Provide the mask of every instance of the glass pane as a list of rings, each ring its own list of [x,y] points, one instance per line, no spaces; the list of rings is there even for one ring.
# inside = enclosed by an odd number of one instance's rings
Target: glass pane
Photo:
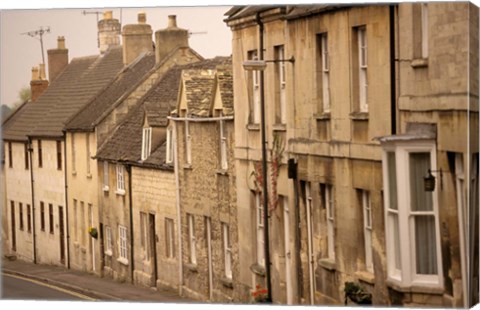
[[[436,240],[435,231],[435,217],[432,215],[423,215],[421,216],[415,216],[415,234],[416,266],[416,274],[437,274]]]
[[[430,153],[409,153],[410,179],[411,203],[411,211],[433,211],[432,192],[426,191],[424,189],[424,177],[427,173],[430,166]]]
[[[390,216],[393,228],[394,248],[394,253],[393,253],[395,261],[395,269],[401,270],[400,246],[399,229],[398,214],[394,213],[389,213]]]
[[[397,201],[397,194],[396,173],[396,164],[395,153],[393,152],[388,152],[387,155],[388,182],[389,204],[389,208],[391,209],[398,210]]]

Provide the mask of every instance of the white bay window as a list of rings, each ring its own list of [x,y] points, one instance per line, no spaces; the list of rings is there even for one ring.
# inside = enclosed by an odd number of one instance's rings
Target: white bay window
[[[425,141],[407,142],[400,141],[384,144],[383,164],[385,199],[385,212],[388,279],[404,287],[416,286],[443,287],[442,276],[438,211],[437,191],[426,191],[424,187],[424,177],[429,169],[436,172],[435,146],[433,142]]]

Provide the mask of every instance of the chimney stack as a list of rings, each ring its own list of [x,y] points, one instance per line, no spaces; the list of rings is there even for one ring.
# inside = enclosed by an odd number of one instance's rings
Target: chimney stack
[[[48,73],[50,82],[53,82],[68,64],[68,50],[65,46],[65,39],[62,35],[57,38],[57,49],[51,49],[47,51],[48,57]]]
[[[111,46],[116,46],[120,45],[120,37],[119,37],[121,30],[121,26],[118,19],[113,19],[113,15],[112,11],[105,11],[103,15],[103,19],[98,22],[98,29],[99,49],[101,54],[105,53],[106,50]]]
[[[124,25],[122,34],[123,42],[123,61],[124,65],[128,65],[138,57],[141,53],[146,52],[153,52],[152,32],[153,33],[152,29],[150,25],[146,23],[146,15],[143,11],[138,14],[138,23],[136,24]]]
[[[45,66],[44,64],[40,64],[40,69],[37,67],[33,67],[31,73],[32,71],[32,79],[30,83],[31,89],[31,102],[35,102],[38,98],[47,88],[49,84],[47,80],[45,78]]]
[[[155,49],[156,61],[157,63],[161,62],[171,51],[178,47],[189,47],[188,38],[188,30],[179,28],[177,26],[176,15],[168,15],[168,27],[164,29],[156,31],[155,33],[156,51]]]

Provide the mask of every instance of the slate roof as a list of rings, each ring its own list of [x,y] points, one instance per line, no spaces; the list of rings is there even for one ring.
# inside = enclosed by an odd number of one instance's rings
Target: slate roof
[[[115,129],[111,135],[98,150],[96,158],[103,160],[126,162],[135,165],[140,165],[170,169],[171,166],[165,164],[166,151],[165,140],[161,141],[157,141],[157,144],[151,146],[152,153],[145,161],[141,162],[142,132],[144,116],[151,127],[164,127],[168,125],[168,121],[167,117],[176,107],[178,100],[180,82],[181,78],[182,70],[197,69],[213,69],[231,64],[231,57],[217,57],[215,58],[206,60],[190,64],[172,67],[166,73],[145,95],[141,100],[140,105],[130,111],[125,120]],[[233,105],[233,95],[232,97],[232,107]]]
[[[33,104],[28,104],[21,116],[22,117],[16,117],[14,122],[8,126],[4,128],[4,139],[19,140],[26,140],[27,136],[44,137],[62,137],[65,123],[86,104],[92,100],[96,94],[110,82],[123,67],[122,51],[122,47],[112,47],[104,55],[82,57],[73,59],[59,76],[55,79],[38,99]]]
[[[144,78],[149,71],[155,66],[155,56],[152,52],[144,55],[128,66],[124,67],[123,69],[107,87],[77,114],[73,118],[69,120],[65,128],[68,131],[83,130],[93,130],[94,128],[103,117],[120,98],[126,94],[130,94]]]

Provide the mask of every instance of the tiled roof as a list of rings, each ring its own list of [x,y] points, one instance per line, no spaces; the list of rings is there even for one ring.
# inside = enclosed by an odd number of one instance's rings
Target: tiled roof
[[[122,70],[108,86],[104,89],[87,105],[66,124],[66,130],[89,130],[93,129],[104,114],[107,111],[123,96],[130,93],[135,89],[137,85],[155,65],[155,56],[152,52],[148,54],[144,55],[136,61]]]
[[[221,66],[217,67],[217,72],[218,86],[220,89],[220,93],[222,101],[223,107],[223,115],[234,115],[233,88],[233,78],[232,69],[231,65],[229,66]]]
[[[4,134],[4,139],[26,139],[26,135],[41,137],[59,137],[63,136],[62,131],[66,122],[86,104],[103,88],[110,82],[123,67],[122,58],[122,51],[121,47],[113,47],[103,55],[76,58],[71,61],[65,69],[35,102],[27,106],[21,117],[16,118],[15,122],[5,129]]]
[[[115,129],[111,135],[99,149],[97,153],[97,158],[107,160],[128,162],[132,164],[141,164],[158,167],[167,167],[165,164],[165,139],[156,142],[157,144],[151,146],[152,152],[151,154],[142,164],[141,159],[142,137],[142,129],[145,115],[150,126],[155,127],[165,127],[168,123],[167,117],[176,106],[178,99],[180,81],[182,70],[195,69],[214,69],[220,66],[231,64],[231,57],[216,57],[216,58],[185,65],[173,67],[161,78],[143,98],[139,106],[131,110],[124,121]]]
[[[215,74],[212,74],[211,70],[184,70],[182,74],[182,78],[184,85],[184,89],[186,100],[188,115],[196,117],[207,117],[211,115],[214,97]]]

